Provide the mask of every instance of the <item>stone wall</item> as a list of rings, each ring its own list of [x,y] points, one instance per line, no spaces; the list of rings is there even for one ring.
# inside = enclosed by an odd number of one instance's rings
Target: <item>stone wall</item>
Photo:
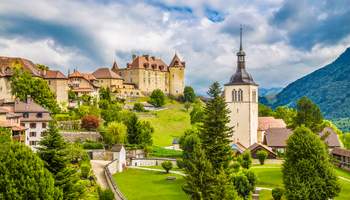
[[[157,166],[161,165],[164,161],[168,161],[172,162],[173,166],[176,166],[176,159],[164,158],[136,158],[131,160],[131,166]]]
[[[60,134],[64,137],[66,141],[70,142],[81,141],[91,140],[92,141],[100,141],[102,139],[101,135],[97,132],[77,132],[61,131]]]
[[[113,167],[118,165],[117,164],[118,160],[113,160],[113,161],[109,163],[109,164],[105,166],[105,174],[107,181],[108,184],[110,188],[113,192],[116,200],[126,200],[126,199],[120,190],[112,176],[113,173],[112,173],[116,168]]]

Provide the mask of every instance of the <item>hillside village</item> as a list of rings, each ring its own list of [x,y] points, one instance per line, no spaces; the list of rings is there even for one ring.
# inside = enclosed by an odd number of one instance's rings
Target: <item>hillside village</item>
[[[67,74],[43,65],[37,64],[25,58],[0,57],[0,124],[1,140],[26,145],[47,164],[49,170],[57,179],[57,172],[50,156],[54,154],[60,160],[62,152],[71,159],[63,164],[61,169],[75,169],[80,179],[71,184],[82,184],[84,189],[75,191],[73,199],[102,199],[103,194],[111,195],[116,199],[156,199],[153,193],[164,195],[164,199],[187,199],[196,194],[191,187],[201,187],[196,183],[186,182],[183,190],[184,181],[190,181],[183,176],[192,177],[199,175],[190,168],[197,165],[210,173],[220,173],[217,169],[229,169],[228,164],[235,170],[233,176],[247,180],[244,184],[237,178],[234,183],[230,200],[238,198],[271,199],[273,194],[289,186],[283,185],[281,168],[291,161],[285,158],[291,154],[291,138],[307,136],[311,138],[309,147],[325,160],[318,160],[327,166],[324,170],[335,170],[330,173],[342,183],[332,185],[335,199],[350,199],[350,172],[350,151],[344,147],[342,133],[330,122],[324,120],[318,107],[308,98],[300,98],[297,109],[282,107],[264,113],[265,106],[258,104],[259,86],[248,72],[250,67],[246,63],[241,30],[240,41],[235,72],[222,88],[215,82],[208,91],[209,98],[197,97],[192,87],[185,85],[186,64],[176,53],[168,65],[160,58],[148,55],[133,55],[130,63],[121,69],[116,61],[109,67],[98,68],[93,73],[86,73],[75,69]],[[167,185],[173,189],[157,191],[157,187]],[[62,188],[62,195],[70,194],[70,189]],[[144,184],[144,189],[138,188],[139,184]],[[236,189],[244,186],[244,192]],[[207,159],[206,165],[199,162]],[[192,160],[190,155],[199,157]],[[221,136],[213,135],[217,131]],[[194,148],[200,144],[202,148]],[[153,180],[158,182],[154,185]]]

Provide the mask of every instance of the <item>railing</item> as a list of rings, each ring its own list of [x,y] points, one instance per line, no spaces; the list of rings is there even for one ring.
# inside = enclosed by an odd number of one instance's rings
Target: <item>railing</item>
[[[110,171],[109,168],[110,165],[113,164],[119,160],[115,159],[104,167],[105,175],[107,182],[109,186],[113,192],[116,200],[127,200],[126,198],[119,189],[119,188],[114,180]]]

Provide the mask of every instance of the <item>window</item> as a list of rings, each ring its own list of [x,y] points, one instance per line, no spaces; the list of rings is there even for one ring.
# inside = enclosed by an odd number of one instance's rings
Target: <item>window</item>
[[[36,132],[30,132],[30,137],[36,137]]]
[[[43,114],[42,116],[42,113],[37,113],[36,116],[38,118],[42,118]]]
[[[243,91],[240,89],[239,88],[238,95],[238,101],[243,101]]]
[[[36,123],[30,123],[30,128],[36,128]]]
[[[253,98],[252,100],[255,104],[256,102],[257,97],[256,90],[253,90],[252,94],[252,98]]]
[[[233,102],[237,101],[237,91],[234,89],[232,92],[232,101],[235,101]]]
[[[35,141],[30,141],[30,144],[31,146],[35,146],[37,142]]]
[[[42,128],[46,128],[47,126],[47,125],[44,121],[42,124]]]
[[[21,126],[25,127],[25,123],[20,123]]]
[[[29,118],[29,113],[23,113],[23,118]]]

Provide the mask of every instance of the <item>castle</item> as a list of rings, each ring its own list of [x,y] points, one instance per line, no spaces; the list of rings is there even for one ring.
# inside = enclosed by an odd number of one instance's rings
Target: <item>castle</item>
[[[158,89],[162,90],[164,93],[175,96],[178,96],[182,94],[184,89],[185,62],[180,60],[177,54],[175,54],[172,60],[168,66],[162,59],[153,56],[147,55],[138,56],[134,55],[132,57],[132,61],[126,65],[126,68],[119,68],[115,61],[111,70],[116,73],[127,83],[134,84],[136,88],[145,94],[150,94],[153,90]]]

